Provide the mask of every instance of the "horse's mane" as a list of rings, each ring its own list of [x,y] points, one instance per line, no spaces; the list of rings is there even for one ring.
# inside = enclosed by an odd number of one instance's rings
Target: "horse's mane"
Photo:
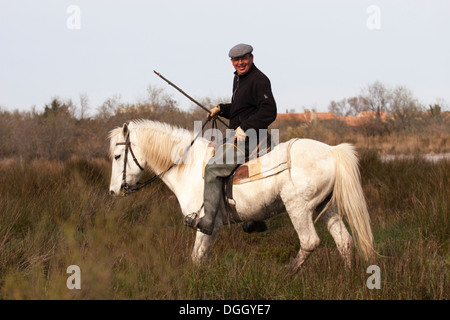
[[[169,124],[151,120],[138,119],[130,122],[128,126],[130,131],[135,130],[139,130],[139,137],[138,141],[131,141],[139,145],[145,156],[151,163],[153,169],[164,171],[174,164],[174,159],[178,164],[179,159],[182,155],[184,150],[189,146],[193,138],[193,134],[191,131],[175,126]],[[111,157],[113,157],[113,153],[115,145],[122,131],[121,126],[110,131],[109,138],[111,139],[110,150]]]

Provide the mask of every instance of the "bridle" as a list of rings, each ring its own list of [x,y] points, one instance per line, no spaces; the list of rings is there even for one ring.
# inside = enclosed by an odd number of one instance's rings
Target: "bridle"
[[[126,174],[128,158],[128,153],[129,151],[135,163],[139,168],[142,172],[144,169],[140,164],[135,156],[135,155],[132,149],[130,140],[130,136],[129,131],[126,136],[125,142],[120,142],[116,143],[116,146],[123,145],[125,146],[123,172],[122,183],[123,181],[124,195],[128,195],[140,189],[140,188],[135,185],[131,185],[127,183],[126,178]]]
[[[137,159],[132,149],[130,139],[130,135],[128,131],[125,142],[120,142],[116,143],[116,146],[121,145],[125,145],[124,161],[122,181],[124,192],[124,196],[127,196],[141,189],[156,179],[161,177],[165,173],[173,167],[173,165],[163,172],[159,174],[154,176],[146,181],[142,183],[139,182],[135,185],[128,184],[126,180],[126,171],[128,159],[128,153],[129,151],[135,163],[142,172],[144,169],[140,164]]]
[[[127,196],[141,189],[158,178],[160,178],[171,169],[173,168],[175,164],[173,164],[166,170],[156,175],[142,183],[139,182],[135,185],[128,184],[126,180],[126,171],[128,159],[128,153],[129,151],[135,163],[142,172],[144,169],[140,164],[137,159],[132,149],[130,139],[130,135],[129,131],[128,131],[124,142],[120,142],[116,143],[116,146],[123,145],[125,146],[124,161],[123,170],[122,183],[124,191],[124,195]],[[215,119],[208,117],[206,121],[203,123],[202,128],[199,133],[191,142],[188,148],[183,152],[186,153],[190,149],[195,141],[202,132],[207,123],[212,120],[213,121],[212,126],[213,128],[217,128],[217,124]]]

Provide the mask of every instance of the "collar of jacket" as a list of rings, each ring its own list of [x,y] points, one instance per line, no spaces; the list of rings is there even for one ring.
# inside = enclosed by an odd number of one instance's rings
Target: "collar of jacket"
[[[236,70],[235,73],[234,71],[235,76],[239,77],[240,79],[244,78],[248,75],[252,73],[253,71],[257,69],[254,63],[253,63],[249,70],[249,71],[242,75],[238,75]]]

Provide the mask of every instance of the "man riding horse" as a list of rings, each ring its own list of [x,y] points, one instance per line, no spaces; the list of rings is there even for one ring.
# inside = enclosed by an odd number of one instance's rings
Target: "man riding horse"
[[[205,167],[204,184],[204,216],[200,218],[194,218],[186,215],[185,224],[208,235],[212,235],[220,201],[223,196],[223,181],[245,160],[252,150],[249,149],[248,129],[255,129],[257,138],[261,129],[266,130],[271,123],[276,119],[277,111],[276,104],[272,93],[270,81],[253,63],[252,46],[245,44],[238,44],[228,52],[234,69],[233,93],[231,103],[218,105],[210,110],[210,117],[220,116],[230,120],[230,128],[234,130],[234,136],[232,141],[228,141],[217,148],[214,155]],[[250,222],[243,226],[245,232],[258,232],[265,231],[267,227],[264,222]]]

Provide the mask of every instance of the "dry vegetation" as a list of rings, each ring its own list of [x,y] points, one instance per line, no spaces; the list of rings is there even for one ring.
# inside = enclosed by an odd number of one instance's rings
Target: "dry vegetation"
[[[184,226],[176,199],[164,185],[157,183],[130,197],[117,199],[107,196],[110,166],[108,161],[76,159],[62,162],[57,160],[39,160],[28,162],[2,161],[0,168],[2,183],[0,187],[0,298],[5,299],[449,299],[449,210],[448,201],[450,173],[450,161],[443,161],[433,164],[420,159],[382,162],[372,153],[364,153],[361,163],[364,189],[367,196],[377,250],[382,254],[375,263],[381,268],[381,290],[370,290],[365,286],[367,265],[355,258],[355,266],[351,271],[345,268],[331,237],[321,223],[317,227],[322,243],[298,274],[292,277],[285,277],[285,266],[298,250],[298,238],[286,214],[268,221],[269,229],[266,233],[253,235],[244,234],[238,225],[223,229],[213,250],[210,262],[199,269],[189,261],[195,233]],[[81,268],[81,290],[68,290],[66,268],[74,263]]]
[[[382,287],[379,291],[366,288],[367,266],[356,257],[353,270],[345,269],[331,237],[322,225],[317,226],[321,244],[298,274],[287,279],[284,267],[298,250],[298,238],[287,216],[281,215],[269,221],[269,232],[253,235],[244,234],[239,225],[223,229],[213,249],[210,263],[198,268],[189,261],[195,233],[183,226],[178,201],[160,181],[127,198],[116,199],[107,195],[111,163],[107,157],[107,132],[133,118],[148,118],[177,124],[191,129],[195,120],[204,120],[203,112],[181,112],[167,96],[156,95],[147,103],[129,105],[106,102],[95,117],[87,118],[75,116],[72,103],[54,99],[43,112],[0,112],[0,180],[0,299],[449,299],[449,230],[450,161],[428,162],[420,158],[383,162],[377,157],[381,154],[397,154],[446,153],[450,152],[449,125],[445,121],[445,114],[433,115],[426,113],[402,129],[394,120],[364,128],[349,128],[332,121],[310,123],[276,122],[272,127],[279,128],[282,141],[295,136],[311,138],[334,144],[346,141],[355,143],[360,152],[363,187],[368,201],[377,249],[381,254],[375,263],[381,268]],[[81,267],[81,290],[68,290],[66,268],[73,263]]]

